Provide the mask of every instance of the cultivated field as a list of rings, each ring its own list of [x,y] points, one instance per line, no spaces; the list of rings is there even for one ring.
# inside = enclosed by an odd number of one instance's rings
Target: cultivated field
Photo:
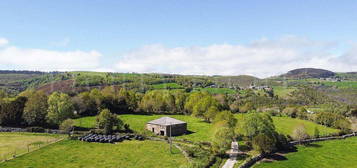
[[[186,139],[192,141],[209,141],[211,137],[209,133],[212,125],[199,119],[191,116],[181,115],[171,115],[169,116],[183,121],[184,121],[188,123],[188,129],[190,133],[186,135],[178,136],[175,138],[182,139]],[[127,114],[123,115],[120,115],[119,118],[124,121],[124,123],[130,124],[130,128],[136,132],[141,133],[148,132],[150,132],[145,130],[145,126],[147,122],[168,115],[139,115]],[[96,123],[95,117],[83,117],[85,118],[77,119],[76,121],[76,125],[79,126],[89,128],[94,128],[95,126],[95,121]]]
[[[289,153],[284,156],[287,160],[278,161],[274,161],[270,163],[264,162],[259,164],[254,167],[259,168],[296,168],[300,167],[309,168],[314,168],[318,167],[323,168],[333,168],[337,167],[344,168],[355,168],[357,164],[357,137],[355,137],[342,140],[327,141],[315,143],[305,146],[298,146],[298,152]]]
[[[11,158],[14,154],[17,155],[25,153],[29,150],[31,151],[45,145],[46,144],[53,142],[63,137],[62,135],[50,135],[46,134],[28,133],[0,133],[0,161],[3,160]]]
[[[160,167],[171,168],[186,167],[188,163],[181,152],[177,149],[173,147],[173,154],[170,153],[168,144],[164,142],[154,141],[127,141],[117,144],[112,144],[90,143],[73,140],[65,140],[45,147],[41,149],[0,164],[0,167],[5,168],[48,168],[46,167],[55,168],[95,168],[99,167],[112,168],[130,168],[134,167],[149,168],[162,168]]]
[[[308,134],[311,135],[315,134],[314,133],[315,128],[318,128],[320,133],[320,135],[327,135],[338,132],[338,130],[314,123],[314,122],[303,120],[286,117],[272,117],[277,132],[287,135],[291,135],[296,126],[301,125],[299,124],[304,124]],[[237,114],[236,116],[238,120],[238,122],[243,120],[244,118],[243,119],[244,114]]]

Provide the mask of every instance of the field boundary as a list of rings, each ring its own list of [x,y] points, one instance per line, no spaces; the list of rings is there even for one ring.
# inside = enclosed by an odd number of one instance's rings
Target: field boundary
[[[16,154],[10,158],[4,158],[4,160],[2,160],[1,159],[0,164],[4,162],[6,162],[10,160],[14,159],[18,157],[20,157],[24,155],[28,154],[41,149],[50,145],[54,144],[63,140],[67,138],[66,137],[62,137],[64,138],[57,139],[48,143],[47,143],[42,146],[38,148],[36,148],[32,150],[30,150],[26,152],[18,154]]]
[[[350,134],[347,134],[339,136],[332,136],[328,137],[316,138],[308,139],[300,141],[292,141],[288,143],[293,146],[300,144],[316,142],[332,140],[340,140],[352,137],[357,136],[357,132],[354,132]],[[254,157],[253,157],[238,167],[241,168],[249,168],[253,166],[255,164],[260,161],[264,158],[269,155],[269,154],[261,154]],[[275,153],[276,152],[272,152],[271,154]]]

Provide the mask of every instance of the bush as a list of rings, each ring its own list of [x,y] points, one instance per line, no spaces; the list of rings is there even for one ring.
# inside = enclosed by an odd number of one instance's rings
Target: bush
[[[60,126],[60,129],[66,133],[70,134],[69,133],[73,130],[75,124],[74,120],[70,119],[66,119],[68,120],[63,121]]]
[[[299,125],[293,130],[293,134],[292,136],[294,140],[301,141],[310,137],[309,136],[307,133],[305,126],[302,124],[300,125]]]

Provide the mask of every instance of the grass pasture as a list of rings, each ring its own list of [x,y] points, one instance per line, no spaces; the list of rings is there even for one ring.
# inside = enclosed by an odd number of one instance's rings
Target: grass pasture
[[[160,167],[173,168],[186,167],[188,163],[181,152],[177,149],[173,147],[173,153],[170,153],[168,144],[164,142],[154,141],[126,141],[116,144],[111,144],[91,143],[72,140],[66,140],[47,146],[41,149],[0,164],[0,167],[5,168],[13,168],[17,167],[26,168],[45,168],[49,167],[54,168],[95,168],[99,167],[112,168],[130,168],[134,167],[149,168],[162,168]]]
[[[191,116],[181,115],[169,115],[171,117],[184,121],[188,123],[188,129],[190,132],[189,134],[178,136],[175,138],[182,139],[186,139],[192,141],[209,141],[211,137],[209,133],[211,128],[211,124],[205,122],[200,119]],[[145,126],[147,122],[156,119],[160,118],[167,115],[142,115],[127,114],[123,115],[119,115],[119,118],[125,123],[129,124],[131,129],[135,131],[136,132],[140,133],[149,132],[145,130]],[[96,120],[95,122],[95,117],[86,117],[75,120],[77,126],[79,126],[87,128],[94,128],[95,126]]]
[[[63,137],[62,135],[51,135],[47,134],[29,133],[0,133],[0,160],[3,160],[11,158],[15,153],[17,155],[25,153],[30,149],[30,151],[34,150],[39,148],[38,144],[39,145],[44,145],[55,141]]]
[[[318,167],[325,168],[334,168],[338,167],[343,168],[355,168],[357,164],[357,137],[353,137],[342,140],[338,140],[328,141],[313,143],[309,145],[305,146],[298,146],[297,152],[288,153],[284,156],[287,160],[268,162],[263,162],[253,167],[258,168],[297,168],[301,167],[308,168],[314,168]]]
[[[274,86],[273,88],[274,92],[274,94],[281,98],[288,98],[290,93],[296,90],[296,88],[292,87],[275,86]]]
[[[335,86],[339,88],[345,89],[347,88],[351,88],[356,89],[357,87],[357,81],[344,81],[340,82],[321,82],[325,85],[330,86]]]
[[[328,135],[332,133],[336,133],[339,131],[336,129],[331,128],[321,125],[320,125],[310,121],[303,120],[287,117],[272,117],[277,132],[287,135],[291,135],[296,126],[301,125],[299,124],[304,124],[308,134],[313,136],[315,128],[316,127],[319,129],[320,135]],[[244,114],[236,114],[236,118],[238,119],[238,122],[244,120]]]

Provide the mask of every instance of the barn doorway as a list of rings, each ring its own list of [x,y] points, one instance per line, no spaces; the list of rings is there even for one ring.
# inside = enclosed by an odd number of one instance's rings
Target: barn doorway
[[[155,131],[153,127],[152,130],[153,133]]]
[[[165,134],[165,132],[161,130],[160,133],[161,136],[164,136]]]

